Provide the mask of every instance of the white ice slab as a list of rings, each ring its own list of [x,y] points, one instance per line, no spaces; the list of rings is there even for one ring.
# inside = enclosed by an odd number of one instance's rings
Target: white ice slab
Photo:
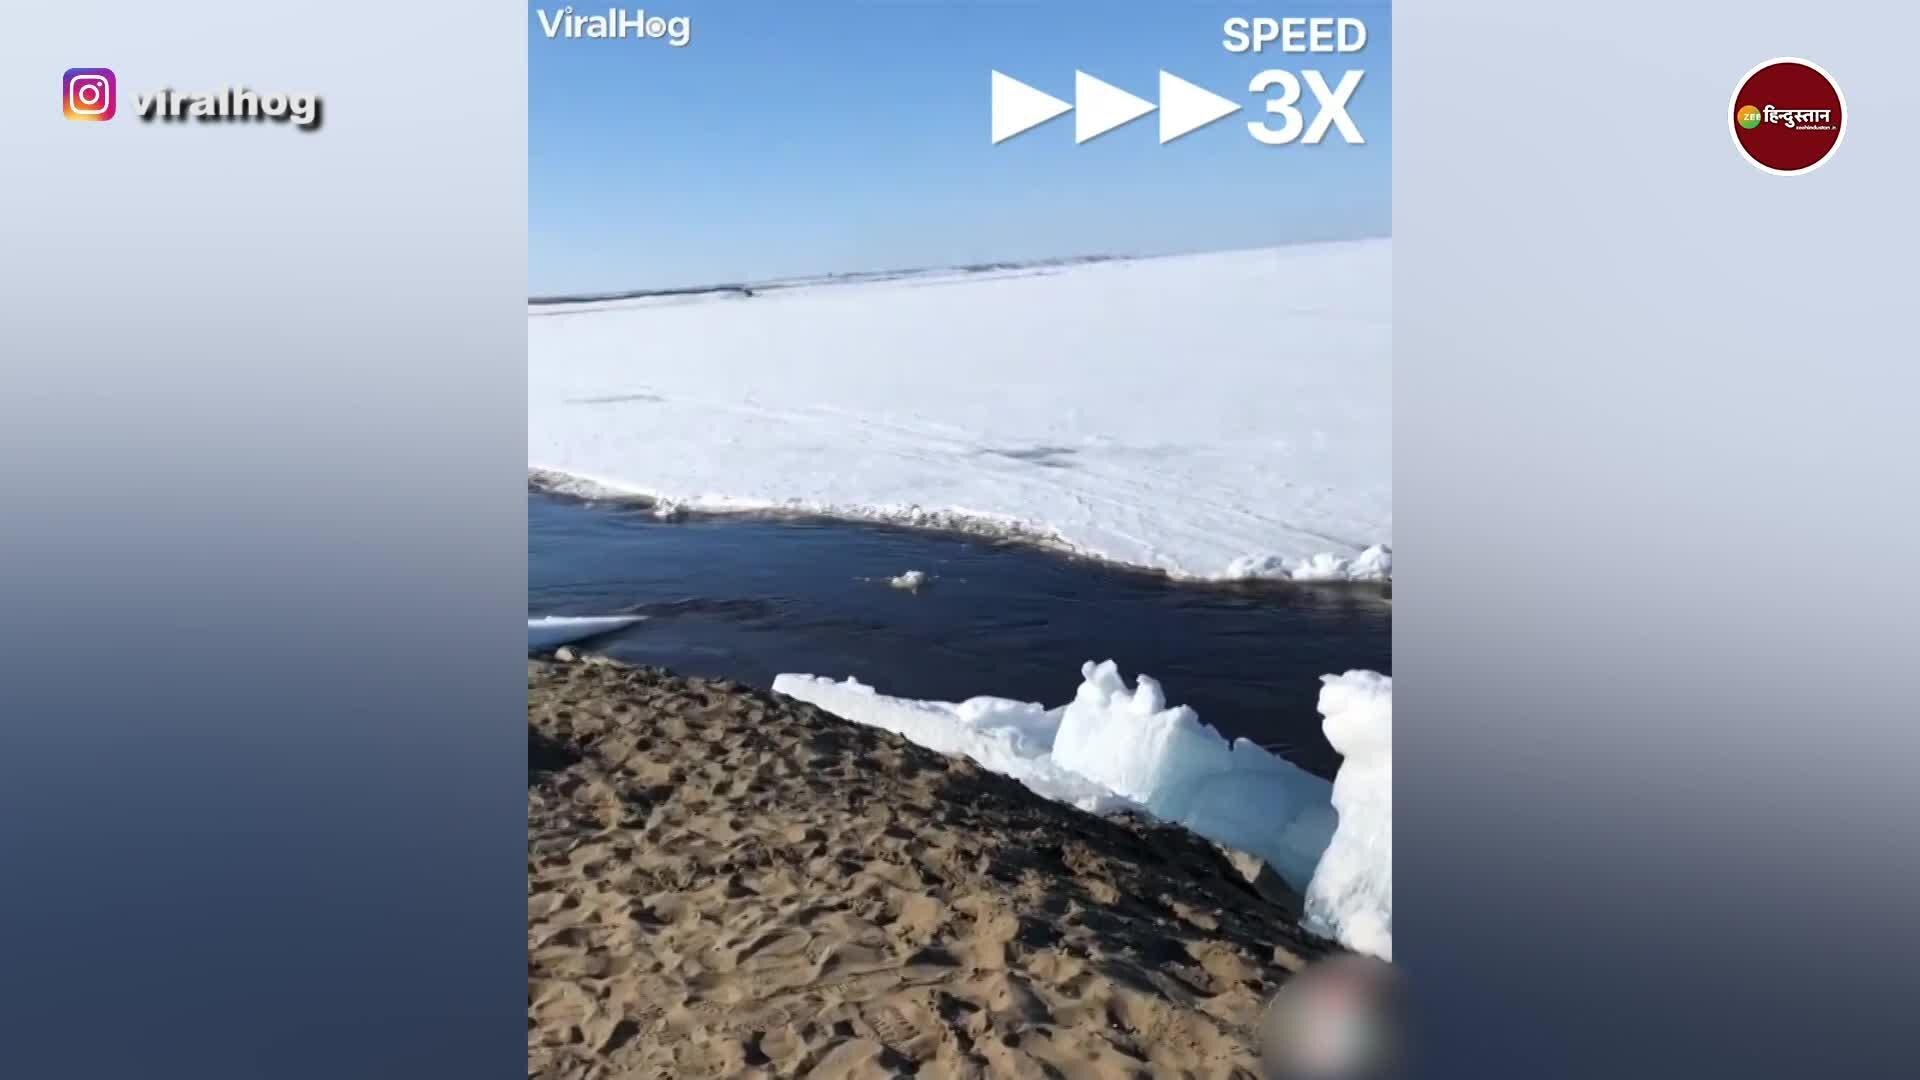
[[[1324,675],[1318,707],[1324,718],[1323,731],[1343,759],[1333,786],[1332,801],[1338,815],[1338,827],[1316,869],[1306,895],[1306,925],[1359,951],[1392,960],[1393,853],[1392,678],[1368,671],[1350,671],[1340,675]]]
[[[528,653],[544,652],[566,644],[622,629],[644,620],[644,615],[578,617],[550,616],[528,619]]]

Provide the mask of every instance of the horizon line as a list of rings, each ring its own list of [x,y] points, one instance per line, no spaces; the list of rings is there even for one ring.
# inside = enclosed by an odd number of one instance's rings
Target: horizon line
[[[1351,243],[1392,238],[1391,231],[1333,239],[1321,239],[1141,252],[1097,253],[1042,257],[1022,260],[1006,260],[845,271],[835,271],[743,281],[598,291],[574,291],[529,295],[528,306],[550,306],[581,303],[610,302],[668,296],[688,296],[730,292],[751,295],[754,289],[765,291],[814,285],[895,279],[915,275],[944,272],[981,273],[1056,266],[1083,265],[1104,262],[1131,261],[1323,244]]]

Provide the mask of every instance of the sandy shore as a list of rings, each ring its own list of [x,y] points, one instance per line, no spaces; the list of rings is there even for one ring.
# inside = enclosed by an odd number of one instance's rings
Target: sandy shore
[[[1166,1077],[1256,1075],[1255,1032],[1265,1003],[1293,971],[1336,948],[1296,928],[1293,897],[1255,891],[1216,848],[1182,830],[1088,815],[1037,797],[1015,782],[782,697],[728,683],[597,661],[529,660],[529,1075],[545,1077],[846,1076]]]

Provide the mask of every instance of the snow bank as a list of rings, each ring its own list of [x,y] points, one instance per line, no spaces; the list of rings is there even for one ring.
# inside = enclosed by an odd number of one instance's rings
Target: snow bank
[[[1391,241],[1381,240],[1067,266],[758,289],[753,297],[667,297],[539,307],[529,312],[528,449],[531,472],[560,474],[574,490],[652,496],[674,512],[780,510],[959,529],[1035,542],[1186,578],[1387,579],[1391,573]]]
[[[1073,702],[1057,708],[991,696],[950,703],[889,697],[851,678],[841,682],[810,675],[782,674],[774,680],[773,691],[814,704],[844,719],[891,731],[938,752],[967,756],[989,770],[1012,777],[1043,796],[1097,813],[1131,808],[1186,827],[1210,840],[1259,856],[1305,899],[1306,925],[1359,951],[1391,960],[1392,851],[1391,678],[1363,670],[1324,676],[1320,701],[1325,733],[1345,759],[1332,785],[1243,739],[1229,743],[1187,706],[1168,707],[1158,682],[1143,674],[1130,689],[1113,662],[1087,663]]]
[[[625,628],[644,620],[644,615],[579,617],[549,616],[528,619],[528,654],[551,650],[565,644]]]
[[[984,696],[955,704],[888,697],[850,678],[843,683],[808,675],[779,675],[773,690],[814,704],[842,718],[886,729],[939,752],[966,755],[986,768],[1017,779],[1037,793],[1096,813],[1131,808],[1184,826],[1205,837],[1262,857],[1296,891],[1304,892],[1335,824],[1329,783],[1243,740],[1230,744],[1185,706],[1167,709],[1159,685],[1143,675],[1137,689],[1129,690],[1112,662],[1083,665],[1083,681],[1072,704],[1059,708]]]
[[[844,682],[802,674],[781,674],[773,681],[774,692],[811,703],[844,719],[894,732],[917,744],[942,753],[969,757],[986,769],[1012,777],[1040,795],[1096,813],[1131,808],[1131,802],[1094,782],[1057,766],[1049,757],[1062,710],[1047,710],[1042,705],[994,697],[975,697],[959,704],[888,697],[850,677]]]
[[[1341,676],[1325,675],[1319,702],[1327,738],[1344,757],[1332,789],[1332,803],[1338,813],[1338,826],[1306,892],[1306,923],[1316,931],[1340,940],[1356,950],[1392,960],[1392,679],[1372,672],[1351,671]]]
[[[1233,560],[1221,578],[1228,580],[1275,578],[1307,582],[1369,581],[1374,582],[1390,581],[1392,577],[1392,550],[1384,545],[1373,545],[1350,559],[1327,553],[1319,553],[1307,560],[1291,563],[1277,556],[1242,556]]]

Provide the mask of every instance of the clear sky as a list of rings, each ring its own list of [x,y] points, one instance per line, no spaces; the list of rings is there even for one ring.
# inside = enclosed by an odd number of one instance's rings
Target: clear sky
[[[1390,234],[1391,7],[1388,2],[1255,5],[1143,0],[780,2],[757,0],[676,0],[647,14],[692,17],[692,43],[546,38],[535,11],[557,12],[565,3],[529,4],[529,275],[532,294],[750,281],[790,275],[1105,253],[1144,254]],[[996,69],[1070,102],[1076,67],[1152,102],[1161,68],[1242,104],[1242,111],[1162,147],[1153,113],[1079,146],[1073,142],[1072,112],[996,146],[989,139],[989,71]],[[1259,70],[1320,68],[1332,86],[1349,66],[1367,71],[1348,108],[1368,143],[1349,147],[1335,131],[1316,147],[1263,145],[1247,134],[1246,121],[1268,118],[1247,83]],[[1229,17],[1351,15],[1366,19],[1369,44],[1358,54],[1227,53],[1221,24]],[[605,13],[607,4],[575,0],[577,14]]]

